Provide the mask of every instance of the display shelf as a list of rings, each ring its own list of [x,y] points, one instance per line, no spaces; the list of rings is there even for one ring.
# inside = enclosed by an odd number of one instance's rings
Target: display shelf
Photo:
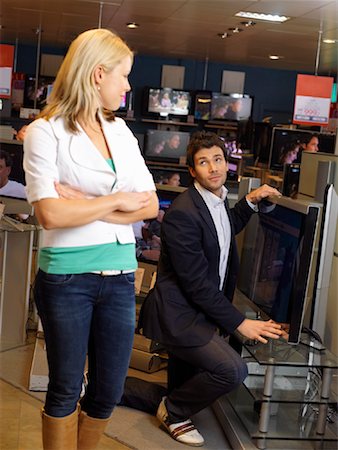
[[[337,444],[337,431],[336,424],[327,422],[324,434],[318,433],[318,409],[317,405],[311,405],[305,410],[302,403],[296,407],[294,403],[279,403],[277,410],[270,414],[269,427],[268,432],[261,432],[259,429],[261,403],[257,402],[252,396],[250,392],[242,385],[238,390],[234,391],[228,395],[228,399],[235,408],[237,414],[253,440],[256,440],[259,448],[269,448],[269,440],[283,440],[287,441],[294,440],[323,442],[324,441],[330,442],[335,445]],[[303,448],[311,448],[308,443],[305,447],[303,442]],[[266,440],[265,445],[262,444],[261,440]]]
[[[228,125],[222,122],[218,123],[220,124],[214,123],[206,123],[204,126],[204,128],[208,128],[225,130],[230,131],[237,131],[237,125],[231,124]]]
[[[151,119],[141,118],[141,122],[147,123],[151,123],[163,125],[172,125],[179,126],[194,127],[198,127],[198,124],[193,122],[184,122],[171,120],[167,120],[163,119],[164,120],[156,119]]]
[[[333,406],[337,401],[336,395],[330,391],[329,398],[324,400],[320,398],[319,388],[311,397],[307,393],[314,381],[305,377],[275,376],[274,378],[272,396],[268,399],[263,395],[264,383],[264,375],[249,375],[243,383],[244,386],[248,391],[250,395],[255,401],[264,402],[268,401],[272,403],[284,403],[311,404],[328,404]]]

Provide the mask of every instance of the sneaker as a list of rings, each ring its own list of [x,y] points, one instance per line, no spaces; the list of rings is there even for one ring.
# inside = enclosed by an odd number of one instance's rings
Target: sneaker
[[[201,446],[204,444],[204,440],[202,436],[195,427],[190,419],[177,423],[169,423],[168,412],[165,403],[166,397],[163,397],[161,402],[158,408],[156,416],[160,422],[162,427],[169,433],[171,437],[179,442],[192,446]]]

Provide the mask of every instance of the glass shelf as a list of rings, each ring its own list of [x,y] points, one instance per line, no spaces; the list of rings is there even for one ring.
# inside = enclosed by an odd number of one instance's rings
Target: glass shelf
[[[318,414],[318,408],[314,405],[308,405],[307,409],[300,406],[296,407],[295,403],[279,403],[276,408],[271,409],[268,432],[264,433],[259,431],[259,412],[260,404],[255,401],[249,391],[243,385],[229,394],[227,396],[238,416],[249,433],[252,439],[290,440],[325,441],[332,442],[334,446],[332,448],[337,448],[337,424],[327,422],[324,435],[316,434],[316,426]],[[308,447],[302,447],[308,449]]]
[[[338,358],[328,350],[318,350],[300,342],[298,345],[291,345],[281,339],[276,340],[271,340],[266,344],[258,343],[253,345],[249,345],[244,342],[242,342],[245,348],[249,353],[259,364],[266,365],[282,366],[303,367],[326,368],[338,369]]]
[[[268,399],[263,395],[264,381],[264,375],[249,375],[245,380],[243,384],[250,394],[254,401],[262,402],[281,403],[318,404],[325,404],[332,405],[336,403],[337,399],[334,393],[331,393],[329,399],[325,400],[320,398],[319,385],[317,387],[317,392],[313,392],[313,380],[307,381],[305,377],[275,376],[273,386],[272,396]]]

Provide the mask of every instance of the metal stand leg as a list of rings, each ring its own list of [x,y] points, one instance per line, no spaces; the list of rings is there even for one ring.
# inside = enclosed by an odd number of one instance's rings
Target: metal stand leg
[[[325,433],[327,415],[328,407],[328,402],[333,372],[331,368],[325,367],[327,368],[323,368],[323,375],[322,380],[321,393],[318,418],[317,421],[316,431],[317,435],[324,435]]]
[[[263,396],[263,401],[261,407],[259,423],[259,433],[268,433],[270,414],[270,402],[273,390],[273,384],[275,372],[275,365],[273,365],[274,360],[272,357],[269,361],[272,365],[268,365],[265,374]],[[261,439],[257,440],[257,447],[260,449],[266,449],[265,436]]]

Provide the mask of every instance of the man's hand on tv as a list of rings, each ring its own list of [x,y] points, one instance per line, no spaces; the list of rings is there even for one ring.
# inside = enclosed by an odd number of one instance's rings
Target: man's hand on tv
[[[266,338],[270,338],[277,339],[282,336],[283,332],[281,325],[271,320],[265,321],[248,319],[244,319],[244,321],[238,326],[237,331],[245,337],[250,339],[264,343],[268,342]]]
[[[266,184],[265,184],[247,194],[246,199],[252,203],[257,204],[262,200],[268,197],[281,197],[282,195],[277,189],[270,186]]]

